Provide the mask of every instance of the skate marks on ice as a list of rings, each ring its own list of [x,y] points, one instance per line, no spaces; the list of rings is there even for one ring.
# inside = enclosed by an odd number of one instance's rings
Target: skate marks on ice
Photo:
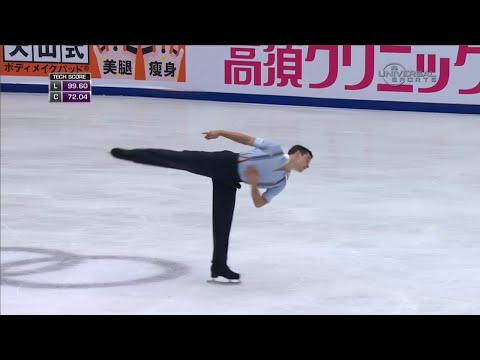
[[[102,288],[134,285],[157,282],[174,279],[187,274],[189,270],[186,265],[171,261],[135,256],[97,256],[79,255],[64,251],[25,247],[0,247],[3,260],[7,254],[25,254],[30,255],[28,259],[1,262],[1,285],[31,288]],[[21,277],[55,272],[55,279],[60,277],[58,272],[70,270],[79,265],[84,265],[93,260],[113,263],[118,262],[114,269],[115,278],[121,280],[109,281],[101,281],[101,271],[94,271],[90,274],[81,274],[81,270],[76,271],[84,278],[90,277],[96,280],[86,282],[82,281],[74,282],[44,282],[29,280]],[[122,267],[122,262],[133,262],[138,267],[140,263],[154,268],[153,275],[139,277],[121,281],[122,275],[127,272]]]

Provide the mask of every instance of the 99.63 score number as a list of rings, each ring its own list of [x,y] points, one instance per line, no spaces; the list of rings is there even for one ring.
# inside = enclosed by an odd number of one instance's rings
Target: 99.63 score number
[[[71,82],[65,82],[64,91],[75,90],[80,90],[89,91],[90,89],[90,82],[88,81],[73,81]]]

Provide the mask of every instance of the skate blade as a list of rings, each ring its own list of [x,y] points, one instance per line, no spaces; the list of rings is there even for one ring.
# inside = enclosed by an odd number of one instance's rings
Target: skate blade
[[[230,280],[222,278],[222,279],[217,278],[213,278],[209,280],[207,280],[207,283],[222,285],[238,285],[242,282],[239,280]]]

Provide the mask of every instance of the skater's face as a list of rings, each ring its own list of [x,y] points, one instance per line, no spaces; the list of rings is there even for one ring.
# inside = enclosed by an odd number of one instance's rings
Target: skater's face
[[[295,154],[295,168],[298,172],[302,172],[309,167],[310,162],[312,158],[311,157],[308,153],[303,154],[299,151],[298,150]]]

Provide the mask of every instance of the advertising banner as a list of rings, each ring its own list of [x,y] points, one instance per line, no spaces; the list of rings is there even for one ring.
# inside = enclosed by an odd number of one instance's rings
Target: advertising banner
[[[48,77],[50,73],[79,73],[86,72],[91,73],[93,78],[100,79],[137,80],[181,82],[186,82],[185,65],[185,45],[76,45],[3,45],[0,51],[0,76]]]
[[[351,46],[347,45],[267,45],[263,46],[189,46],[189,84],[193,87],[200,85],[208,91],[326,98],[420,102],[437,102],[467,104],[480,104],[480,45],[436,46],[380,45]],[[203,59],[202,72],[196,69],[199,59]]]
[[[189,45],[5,45],[0,47],[0,72],[2,83],[47,84],[49,73],[84,72],[92,73],[92,87],[115,87],[125,89],[125,96],[130,88],[154,90],[189,92],[193,99],[196,93],[262,95],[322,99],[358,100],[394,102],[480,105],[480,45],[448,45],[442,46],[392,45]],[[162,93],[149,93],[161,97]]]

